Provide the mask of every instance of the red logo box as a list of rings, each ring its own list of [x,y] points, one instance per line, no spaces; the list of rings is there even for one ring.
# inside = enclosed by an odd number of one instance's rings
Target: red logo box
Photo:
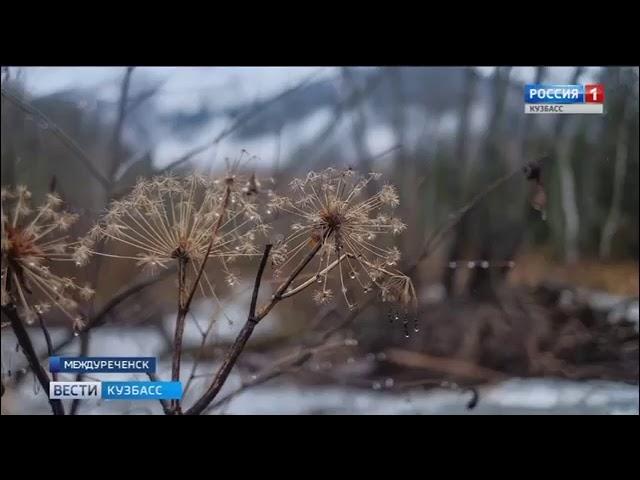
[[[585,103],[604,103],[604,84],[585,84]]]

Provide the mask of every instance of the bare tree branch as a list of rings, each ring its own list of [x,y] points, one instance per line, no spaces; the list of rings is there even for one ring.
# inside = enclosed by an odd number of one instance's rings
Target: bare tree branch
[[[165,80],[152,87],[151,87],[139,94],[129,100],[125,113],[125,117],[131,114],[145,102],[151,98],[160,91],[166,82]]]
[[[320,72],[318,71],[312,74],[296,85],[285,90],[279,94],[268,100],[260,103],[251,109],[237,117],[236,120],[211,140],[203,144],[192,149],[160,171],[162,173],[170,171],[190,160],[195,156],[211,148],[239,129],[258,114],[266,109],[275,103],[307,86],[317,77]]]
[[[96,179],[104,189],[109,189],[110,185],[109,181],[96,167],[88,156],[79,145],[41,111],[25,100],[18,97],[2,87],[1,90],[1,95],[23,111],[31,115],[39,117],[48,127],[48,131],[52,132],[62,143],[70,149],[87,169]]]
[[[105,193],[105,203],[107,203],[112,192],[117,172],[122,162],[122,133],[127,107],[131,76],[135,67],[126,67],[121,85],[116,120],[113,129],[111,141],[111,161],[108,167],[108,180],[111,184]],[[97,284],[104,257],[99,256],[93,264],[92,274],[90,282],[97,287]],[[89,352],[90,338],[90,333],[87,332],[81,337],[80,356],[87,356]],[[77,398],[72,401],[69,415],[75,415],[79,408],[81,399]],[[78,371],[75,378],[76,382],[82,381],[84,374]],[[102,249],[104,245],[104,241],[100,241],[98,249]],[[94,308],[94,299],[89,306],[92,312]]]
[[[332,114],[325,127],[321,130],[319,134],[307,144],[298,149],[297,153],[289,160],[288,166],[296,165],[302,159],[308,164],[313,161],[313,152],[317,152],[322,144],[332,135],[336,128],[340,125],[340,121],[344,115],[350,111],[361,102],[379,86],[384,78],[384,73],[378,73],[370,78],[362,89],[352,92],[345,100],[341,101],[334,106]],[[393,150],[400,147],[396,146]]]
[[[523,172],[523,168],[519,167],[498,178],[477,194],[469,201],[451,215],[440,227],[436,228],[432,234],[425,239],[421,253],[416,261],[408,267],[406,273],[409,274],[413,273],[419,264],[431,255],[431,254],[441,243],[449,232],[458,225],[463,218],[485,198],[514,177]],[[548,157],[543,157],[540,162],[548,160]]]
[[[77,333],[81,336],[93,328],[98,327],[106,323],[108,316],[116,307],[129,298],[134,295],[165,278],[175,271],[175,267],[171,267],[163,271],[155,277],[144,279],[135,283],[114,296],[93,316],[88,320],[82,329]],[[54,348],[54,352],[58,352],[70,344],[76,337],[74,334],[63,341]]]
[[[422,353],[398,349],[390,349],[387,353],[387,359],[391,362],[402,366],[414,368],[423,369],[444,373],[448,375],[482,381],[500,381],[506,379],[508,376],[500,372],[459,359],[438,357]]]
[[[125,117],[127,112],[128,100],[131,78],[135,67],[127,67],[121,84],[120,95],[116,120],[112,136],[111,145],[112,155],[108,178],[112,185],[117,171],[122,161],[121,146],[121,140]]]

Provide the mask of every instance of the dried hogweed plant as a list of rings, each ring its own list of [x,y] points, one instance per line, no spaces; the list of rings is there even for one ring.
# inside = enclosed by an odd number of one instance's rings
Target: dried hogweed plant
[[[319,246],[315,261],[316,268],[313,276],[291,290],[288,294],[294,293],[315,282],[319,285],[312,298],[318,303],[326,303],[334,297],[334,291],[329,286],[330,271],[338,270],[338,290],[349,308],[357,308],[354,290],[370,293],[375,289],[379,291],[383,301],[400,304],[406,311],[415,308],[416,300],[415,292],[411,279],[395,268],[400,260],[400,252],[397,247],[388,245],[389,237],[400,234],[407,226],[398,218],[393,215],[393,211],[399,204],[398,194],[392,185],[385,184],[373,195],[367,195],[369,183],[379,179],[381,175],[373,173],[363,176],[349,169],[343,170],[329,168],[321,172],[310,172],[305,179],[295,179],[290,183],[293,195],[274,198],[271,203],[272,207],[289,213],[297,218],[297,222],[291,225],[292,232],[274,249],[272,260],[276,268],[276,275],[280,275],[293,262],[310,249]]]
[[[386,238],[402,232],[406,227],[400,220],[392,215],[392,210],[399,205],[399,198],[393,186],[385,185],[371,197],[366,194],[369,183],[380,178],[379,174],[359,175],[353,171],[330,168],[318,173],[310,172],[305,179],[297,179],[291,182],[293,196],[272,196],[269,208],[292,214],[298,219],[291,227],[292,233],[274,247],[266,245],[258,270],[247,320],[206,391],[185,414],[201,414],[219,392],[257,324],[265,317],[278,302],[301,292],[314,284],[320,284],[313,298],[320,303],[328,302],[334,294],[329,286],[329,276],[337,269],[341,295],[350,309],[357,309],[357,304],[349,288],[361,288],[366,293],[378,288],[383,301],[399,304],[406,314],[418,307],[415,292],[411,279],[395,268],[401,258],[397,247],[387,245]],[[275,276],[285,278],[265,305],[257,309],[257,301],[262,276],[270,254]],[[314,265],[315,273],[293,285],[309,265]]]
[[[229,266],[240,257],[256,255],[258,251],[255,246],[256,232],[265,232],[267,227],[262,221],[255,195],[251,193],[251,182],[235,175],[229,175],[222,179],[195,174],[184,177],[165,175],[139,181],[127,197],[113,202],[106,213],[81,242],[75,253],[76,262],[83,264],[94,254],[115,258],[133,260],[144,270],[153,272],[177,262],[187,265],[186,276],[196,275],[205,257],[219,259],[227,283],[232,286],[237,283],[237,279]],[[101,252],[92,250],[95,240],[104,239],[106,244],[119,243],[133,251],[127,254]],[[212,284],[203,273],[205,281],[200,287],[204,294],[206,288],[212,289]]]
[[[93,296],[94,290],[88,285],[80,285],[72,278],[56,274],[53,268],[56,262],[72,262],[75,258],[75,253],[78,243],[71,240],[67,232],[79,216],[62,210],[62,200],[56,193],[48,193],[44,202],[34,210],[31,205],[31,192],[24,186],[18,186],[14,189],[1,189],[2,219],[1,247],[2,255],[1,292],[3,306],[10,304],[16,305],[18,315],[29,324],[34,322],[38,317],[54,308],[61,312],[72,321],[76,329],[81,327],[83,320],[78,311],[78,300],[86,300]]]
[[[268,227],[262,220],[262,214],[258,201],[259,183],[255,176],[245,177],[231,172],[220,179],[198,174],[181,177],[166,175],[140,180],[126,198],[113,202],[106,213],[76,250],[75,259],[82,264],[93,254],[135,261],[138,266],[146,270],[166,269],[173,265],[177,266],[178,286],[178,307],[173,354],[172,379],[179,380],[182,339],[185,319],[196,290],[217,299],[213,282],[204,270],[208,259],[217,260],[228,284],[233,287],[239,280],[230,267],[239,258],[258,254],[255,244],[257,234],[267,232]],[[99,252],[92,249],[98,239],[106,240],[105,244],[116,243],[128,248],[131,253]],[[177,401],[173,403],[174,410],[180,409]]]

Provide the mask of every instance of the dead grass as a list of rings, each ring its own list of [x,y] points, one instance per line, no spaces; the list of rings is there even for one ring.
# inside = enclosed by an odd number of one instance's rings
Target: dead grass
[[[564,265],[559,263],[543,253],[536,252],[526,254],[516,259],[516,266],[510,274],[510,281],[517,285],[535,286],[544,281],[552,281],[570,284],[576,286],[606,291],[610,293],[629,296],[639,296],[639,262],[628,261],[622,262],[604,262],[598,259],[584,259],[573,265]]]

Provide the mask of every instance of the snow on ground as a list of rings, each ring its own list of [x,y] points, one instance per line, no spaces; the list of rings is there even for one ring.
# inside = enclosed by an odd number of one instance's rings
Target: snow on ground
[[[230,414],[502,414],[639,414],[639,386],[616,382],[594,381],[575,381],[555,379],[520,379],[514,378],[499,384],[480,389],[480,399],[475,410],[466,410],[471,394],[439,389],[403,391],[360,389],[336,385],[320,386],[298,385],[286,380],[276,380],[247,390],[234,398],[220,411]],[[167,348],[165,341],[156,329],[132,328],[127,329],[103,327],[92,338],[92,355],[153,356]],[[31,376],[16,390],[9,387],[2,399],[2,413],[50,413],[45,396]],[[88,400],[83,403],[81,414],[161,414],[158,402],[141,401],[133,402]],[[24,367],[24,358],[15,348],[15,339],[11,333],[2,334],[2,367],[3,377],[10,370],[14,372]],[[240,327],[243,311],[231,309],[227,311],[234,324],[220,321],[212,335],[218,340],[233,338]],[[143,374],[131,375],[95,374],[95,380],[147,380]],[[209,380],[199,377],[184,402],[189,405]],[[197,344],[200,337],[194,325],[190,323],[185,336],[186,343]],[[162,379],[170,378],[170,365],[167,359],[159,363],[158,376]],[[231,375],[221,395],[237,388],[241,383],[239,376]],[[68,335],[68,330],[56,328],[51,330],[54,345]],[[266,324],[259,336],[271,336],[278,319],[274,318],[272,324]],[[213,373],[216,366],[210,363],[199,366],[198,373]],[[183,362],[183,381],[188,377],[192,363],[187,357]],[[34,334],[33,339],[39,352],[45,348],[42,336]],[[201,303],[194,311],[202,318],[211,307]],[[64,351],[69,355],[78,354],[78,341]],[[59,380],[73,380],[72,376]]]
[[[339,386],[318,386],[298,385],[286,380],[276,380],[247,390],[234,398],[220,411],[230,414],[480,414],[639,414],[639,399],[638,386],[615,382],[595,381],[574,381],[554,379],[514,379],[480,389],[480,399],[475,410],[466,410],[471,394],[439,389],[396,392],[388,390],[361,389]],[[100,330],[100,339],[94,337],[92,355],[154,355],[165,347],[164,342],[157,332],[139,328],[126,330],[110,328]],[[17,390],[9,387],[2,399],[2,414],[28,413],[49,414],[49,408],[45,396],[30,376]],[[131,402],[86,400],[80,411],[85,414],[161,414],[160,405],[154,401]],[[2,336],[3,375],[10,369],[15,371],[23,366],[21,354],[15,352],[15,341],[10,333]],[[209,380],[203,378],[196,381],[186,401],[188,406]],[[221,395],[238,387],[242,379],[231,375]],[[159,363],[158,377],[169,378],[170,365],[167,360]],[[125,380],[122,375],[115,378],[113,374],[96,374],[95,379]],[[237,323],[233,327],[221,325],[220,337],[224,337],[237,328]],[[199,367],[198,372],[213,372],[216,365],[206,364]],[[192,363],[186,359],[183,363],[183,378],[187,377]],[[53,330],[54,343],[64,338],[64,332]],[[127,375],[128,380],[147,380],[143,375]],[[69,355],[77,352],[77,344],[68,350]],[[39,349],[45,347],[34,336]],[[191,332],[192,340],[197,337]]]
[[[328,414],[423,415],[512,414],[612,414],[639,415],[638,386],[619,383],[594,381],[585,382],[545,379],[513,379],[503,383],[482,389],[477,406],[472,410],[466,409],[471,394],[463,394],[445,390],[415,391],[396,393],[331,386],[321,387],[299,386],[288,383],[263,385],[247,390],[233,399],[218,412],[229,414]],[[86,400],[81,412],[85,414],[161,414],[159,403],[153,401],[143,401],[131,402]],[[45,399],[41,392],[34,398],[32,385],[28,381],[20,390],[19,395],[12,391],[7,392],[3,401],[3,414],[25,412],[45,414],[50,413]]]
[[[466,407],[471,395],[444,390],[416,391],[404,393],[391,393],[333,387],[298,387],[291,385],[257,387],[247,391],[230,402],[226,410],[227,414],[303,414],[316,413],[339,414],[612,414],[638,414],[638,386],[606,382],[578,382],[543,379],[513,379],[498,385],[483,389],[480,393],[480,399],[475,409],[469,411]]]

